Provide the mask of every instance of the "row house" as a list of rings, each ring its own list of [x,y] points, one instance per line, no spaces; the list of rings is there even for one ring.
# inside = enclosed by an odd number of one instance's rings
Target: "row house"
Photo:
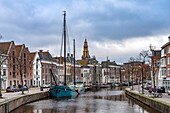
[[[58,57],[53,57],[54,62],[56,62],[56,70],[52,70],[54,71],[57,84],[59,83],[63,83],[64,81],[64,71],[63,62],[61,60],[60,61]]]
[[[169,35],[168,40],[169,38],[169,42],[168,42],[161,47],[161,58],[159,62],[159,60],[157,61],[161,64],[160,65],[153,67],[158,70],[156,71],[159,71],[158,78],[158,84],[159,86],[163,86],[167,89],[170,89],[170,37]],[[153,64],[156,63],[158,63],[154,61]]]
[[[101,62],[102,68],[102,83],[106,84],[109,83],[120,83],[120,75],[121,77],[120,72],[121,71],[120,68],[121,70],[120,66],[115,63],[115,61],[111,62],[109,61],[111,60],[106,60],[108,61],[103,61]]]
[[[71,66],[71,81],[74,81],[74,59],[75,61],[75,81],[77,82],[81,82],[81,66],[78,62],[78,61],[73,58],[73,54],[70,55],[72,56],[68,56],[69,60],[70,61],[72,65]]]
[[[163,60],[162,64],[161,62],[161,50],[153,50],[151,49],[152,54],[151,59],[151,64],[152,68],[151,66],[152,69],[151,74],[152,82],[153,80],[153,71],[154,73],[155,85],[157,86],[158,85],[159,87],[158,77],[161,78],[161,75],[158,75],[162,73],[160,72],[165,69],[163,68],[158,68],[160,67],[165,66],[163,64],[165,64],[165,61]],[[161,65],[161,64],[163,65],[161,66]],[[163,72],[165,72],[164,70]],[[153,82],[152,83],[153,86]]]
[[[80,60],[78,60],[78,62],[81,66],[81,81],[84,83],[88,84],[92,84],[101,83],[101,66],[98,62],[95,57],[91,58],[88,58]]]
[[[67,56],[66,58],[66,83],[71,82],[72,82],[71,71],[72,65],[69,58]],[[64,78],[65,68],[64,61],[64,57],[60,56],[62,57],[58,57],[54,58],[60,61],[59,62],[62,64],[63,68],[62,67],[63,71],[62,75],[60,75],[59,79],[59,83],[63,83],[64,85],[64,81],[65,77]],[[67,55],[69,55],[68,53]]]
[[[143,62],[139,61],[131,61],[127,63],[124,63],[121,70],[121,78],[123,83],[133,82],[132,81],[134,82],[132,83],[137,83],[142,81],[142,70],[143,72],[143,80],[146,81],[150,81],[151,79],[151,70],[149,65],[147,64],[143,64]]]
[[[58,70],[57,72],[58,68],[59,62],[56,61],[58,60],[53,59],[53,58],[49,52],[50,51],[47,51],[39,50],[39,52],[35,52],[31,53],[33,64],[33,82],[34,80],[33,85],[36,86],[43,86],[45,84],[50,84],[53,80],[52,76],[51,75],[50,69],[51,69],[53,74],[55,78],[57,78]]]
[[[15,85],[16,86],[21,85],[21,76],[24,82],[23,85],[26,85],[30,87],[32,86],[32,75],[33,77],[32,71],[32,67],[31,56],[29,50],[24,44],[20,45],[15,45],[14,41],[10,41],[12,42],[1,42],[0,44],[1,62],[4,58],[5,60],[1,63],[0,67],[1,65],[2,82],[2,89],[6,89],[9,86]]]
[[[66,81],[67,83],[75,81],[74,80],[74,59],[73,54],[69,55],[71,54],[67,53],[66,62]],[[76,59],[75,62],[75,76],[76,82],[81,82],[81,66],[77,61]],[[62,66],[63,71],[62,76],[61,74],[58,81],[61,83],[64,83],[64,58],[62,57],[57,57],[54,59],[58,59],[58,61],[62,64],[63,68]]]

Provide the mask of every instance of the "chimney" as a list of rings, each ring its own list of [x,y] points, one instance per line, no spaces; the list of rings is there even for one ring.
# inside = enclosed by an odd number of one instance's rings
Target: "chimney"
[[[170,43],[170,36],[168,38]]]
[[[43,52],[43,50],[39,50],[39,52]]]
[[[67,57],[69,57],[69,53],[67,53]]]

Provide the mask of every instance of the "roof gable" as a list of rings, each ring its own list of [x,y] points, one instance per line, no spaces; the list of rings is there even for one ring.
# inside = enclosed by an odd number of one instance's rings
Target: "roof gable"
[[[0,48],[1,52],[4,52],[2,53],[7,54],[9,50],[11,43],[13,43],[13,41],[9,42],[0,42]]]

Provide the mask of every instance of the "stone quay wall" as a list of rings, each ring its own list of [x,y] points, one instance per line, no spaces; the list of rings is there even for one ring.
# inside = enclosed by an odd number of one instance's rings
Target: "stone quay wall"
[[[155,100],[154,98],[149,98],[148,96],[134,92],[130,90],[126,89],[125,92],[125,94],[138,101],[146,105],[147,106],[152,108],[160,112],[165,113],[170,113],[170,105],[167,104],[162,102],[162,101]]]
[[[0,104],[0,113],[8,113],[25,104],[35,101],[48,97],[49,97],[49,92],[47,91],[48,92],[44,92],[27,95],[24,95],[20,97],[15,98],[8,100],[5,102]]]

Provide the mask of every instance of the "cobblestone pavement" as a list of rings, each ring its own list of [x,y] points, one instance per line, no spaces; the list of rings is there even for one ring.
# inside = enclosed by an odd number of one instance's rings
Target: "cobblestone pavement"
[[[16,92],[9,92],[7,93],[3,91],[2,94],[2,98],[0,98],[0,104],[5,103],[3,102],[9,101],[15,98],[21,97],[25,95],[28,95],[42,92],[49,91],[49,88],[44,88],[43,91],[40,91],[40,88],[31,88],[27,91],[24,91],[24,94],[22,94],[22,91]]]
[[[170,95],[167,94],[167,93],[163,93],[162,92],[163,96],[162,98],[158,97],[160,98],[157,97],[152,99],[154,99],[160,101],[169,105],[170,105]],[[137,86],[139,85],[135,85],[134,88],[134,90],[133,91],[137,93],[142,93],[142,90],[141,85]],[[147,89],[146,91],[144,88],[144,95],[148,96],[149,98],[149,93]],[[131,85],[130,88],[132,87]],[[152,98],[151,96],[150,98]],[[131,89],[131,91],[132,91],[132,90]]]

